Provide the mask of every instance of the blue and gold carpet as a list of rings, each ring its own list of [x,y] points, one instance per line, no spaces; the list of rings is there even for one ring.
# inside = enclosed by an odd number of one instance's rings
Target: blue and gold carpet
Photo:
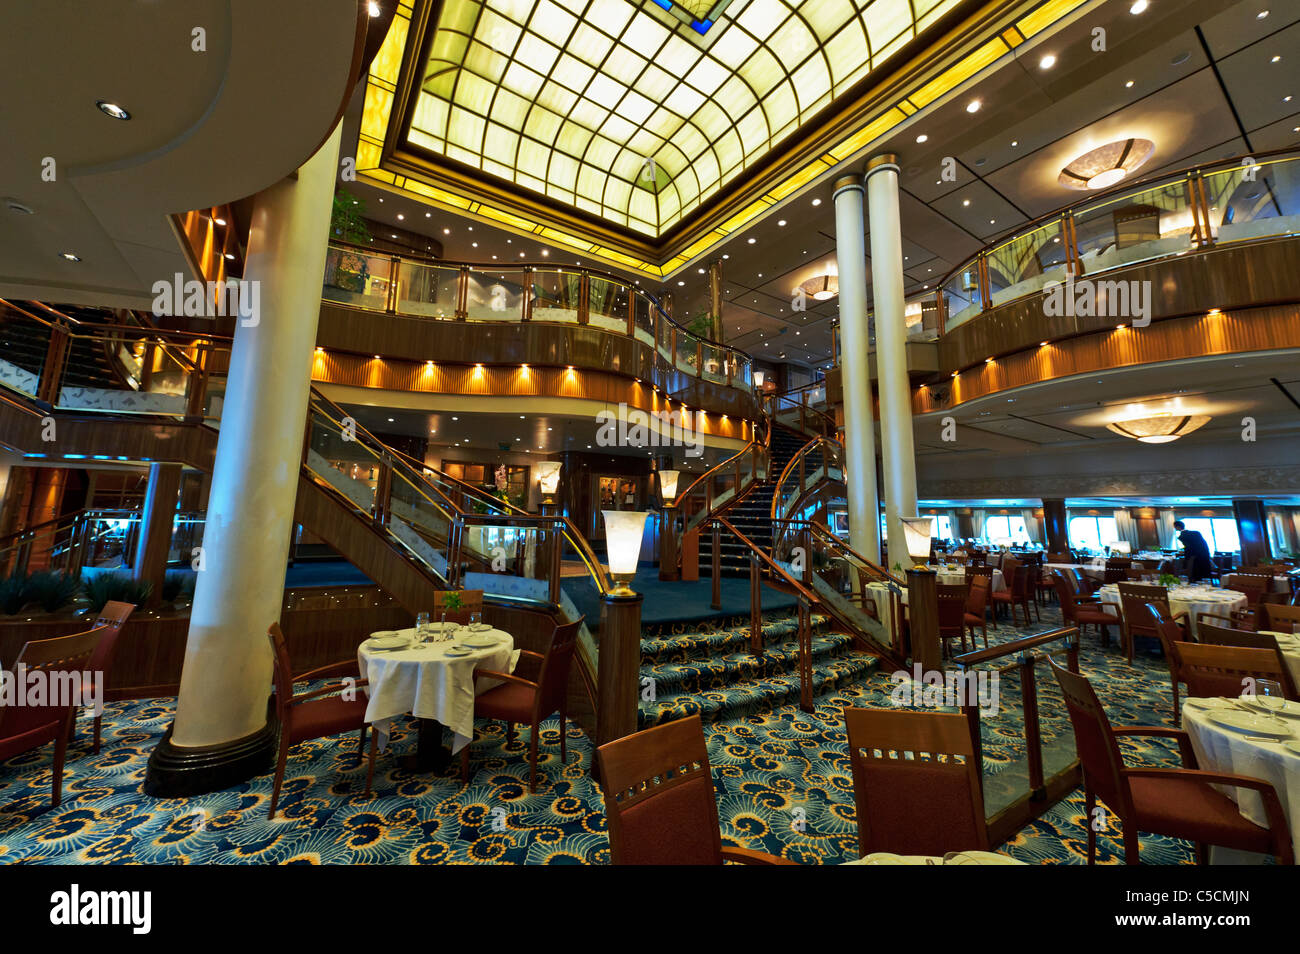
[[[292,748],[277,820],[265,818],[272,783],[269,773],[224,791],[190,799],[152,800],[141,793],[147,758],[172,719],[174,699],[110,703],[105,710],[103,751],[91,755],[83,722],[69,753],[62,806],[49,807],[52,746],[0,763],[0,863],[413,863],[602,864],[609,860],[602,795],[589,774],[593,747],[574,724],[568,727],[569,764],[560,766],[556,719],[542,726],[537,794],[527,788],[526,730],[509,746],[500,724],[480,723],[468,786],[456,777],[415,776],[398,767],[397,757],[415,747],[414,730],[400,722],[377,766],[374,798],[364,798],[365,765],[358,764],[355,735],[307,743]],[[893,684],[884,672],[871,666],[829,685],[810,714],[788,704],[706,723],[724,842],[781,854],[804,864],[832,864],[857,858],[857,829],[841,707],[888,705]],[[1081,667],[1092,679],[1115,724],[1172,725],[1168,678],[1162,659],[1141,655],[1130,668],[1115,646],[1101,650],[1091,634],[1082,642]],[[1086,847],[1082,793],[1074,793],[999,849],[1034,863],[1083,863]],[[1001,776],[1013,779],[1024,757],[1023,725],[1014,684],[1002,686],[1003,709],[984,723],[987,781],[991,792]],[[1047,738],[1069,746],[1071,734],[1050,675],[1040,666],[1040,691]],[[1189,863],[1194,859],[1190,843],[1148,835],[1141,840],[1145,863]],[[1176,757],[1159,743],[1125,743],[1126,756],[1152,764],[1176,765]],[[1041,624],[990,630],[991,643],[1059,626],[1056,609],[1044,609]],[[690,665],[701,660],[663,645],[650,665]],[[1099,862],[1121,862],[1118,837],[1099,837]],[[727,649],[746,636],[743,626],[734,632],[695,634]],[[710,680],[706,668],[682,672],[679,687],[698,679]],[[770,620],[773,641],[781,644],[780,620]],[[827,653],[844,649],[832,640]]]

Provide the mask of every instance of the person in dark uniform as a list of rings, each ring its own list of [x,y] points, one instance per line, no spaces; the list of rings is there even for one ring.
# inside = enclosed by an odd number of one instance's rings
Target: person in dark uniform
[[[1189,582],[1196,583],[1213,575],[1213,564],[1208,546],[1201,533],[1197,531],[1185,529],[1185,524],[1181,521],[1176,521],[1173,526],[1179,533],[1178,538],[1184,549],[1185,567]]]

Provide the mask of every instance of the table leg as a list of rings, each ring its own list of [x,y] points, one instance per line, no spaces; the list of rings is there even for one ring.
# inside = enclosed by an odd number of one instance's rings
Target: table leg
[[[435,720],[421,718],[417,720],[418,726],[417,752],[402,759],[402,767],[409,771],[420,773],[441,773],[451,761],[452,754],[449,748],[443,745],[443,725]]]

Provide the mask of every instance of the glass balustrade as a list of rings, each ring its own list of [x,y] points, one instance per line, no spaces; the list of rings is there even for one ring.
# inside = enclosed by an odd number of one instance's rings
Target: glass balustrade
[[[1254,165],[1240,165],[1205,173],[1202,182],[1209,210],[1209,219],[1212,238],[1219,244],[1300,234],[1300,162],[1287,158],[1261,160]]]
[[[397,313],[449,320],[457,318],[460,268],[452,266],[441,266],[407,260],[402,260],[399,267],[396,301]]]
[[[1106,197],[1076,208],[1073,213],[1073,225],[1080,270],[1083,275],[1092,276],[1120,267],[1147,261],[1192,249],[1195,241],[1195,218],[1191,201],[1191,191],[1185,179]]]
[[[530,320],[544,322],[577,323],[579,319],[579,304],[581,285],[581,275],[577,271],[535,269],[533,273],[533,295]]]
[[[597,327],[623,334],[627,332],[628,302],[629,288],[625,285],[592,275],[589,279],[589,323]]]
[[[392,256],[373,254],[357,249],[331,244],[327,251],[324,282],[321,299],[368,310],[385,311],[388,305],[391,280]]]
[[[477,321],[494,321],[517,322],[521,320],[525,293],[528,286],[528,277],[526,272],[512,271],[493,272],[470,270],[467,272],[466,313],[468,318]]]

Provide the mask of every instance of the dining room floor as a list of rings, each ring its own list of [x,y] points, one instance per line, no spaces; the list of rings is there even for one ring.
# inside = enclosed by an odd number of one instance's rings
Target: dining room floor
[[[91,755],[83,723],[70,749],[61,807],[49,807],[51,746],[0,763],[0,863],[426,863],[602,864],[609,860],[602,795],[589,774],[593,748],[575,724],[568,725],[569,763],[559,766],[557,719],[543,723],[536,795],[527,790],[526,730],[508,747],[501,724],[479,723],[469,784],[461,784],[454,766],[443,776],[416,775],[399,768],[396,756],[415,747],[414,727],[397,722],[389,751],[378,758],[373,799],[364,796],[365,766],[357,761],[356,735],[313,741],[292,748],[278,817],[265,818],[272,780],[269,773],[222,791],[187,799],[153,800],[141,792],[148,756],[173,718],[173,698],[109,703],[105,710],[103,751]],[[724,842],[780,854],[804,864],[834,864],[858,857],[853,790],[841,713],[844,706],[888,706],[893,682],[878,668],[817,698],[814,713],[788,706],[706,725]],[[1115,724],[1173,725],[1167,675],[1163,660],[1143,650],[1130,668],[1114,643],[1102,650],[1093,631],[1084,637],[1079,658]],[[1086,847],[1082,792],[1076,790],[997,849],[1030,863],[1084,863]],[[986,787],[994,788],[1002,771],[1010,778],[1023,757],[1023,720],[1012,703],[984,722]],[[1191,843],[1158,836],[1141,838],[1145,863],[1186,864],[1195,861]],[[1043,607],[1041,623],[990,629],[990,644],[1060,627],[1059,610]],[[1159,741],[1123,741],[1126,756],[1154,765],[1177,765],[1176,756]],[[1098,862],[1121,862],[1118,836],[1099,836]],[[1043,712],[1060,703],[1054,682],[1040,666]],[[1070,731],[1059,708],[1044,724],[1048,738]]]

